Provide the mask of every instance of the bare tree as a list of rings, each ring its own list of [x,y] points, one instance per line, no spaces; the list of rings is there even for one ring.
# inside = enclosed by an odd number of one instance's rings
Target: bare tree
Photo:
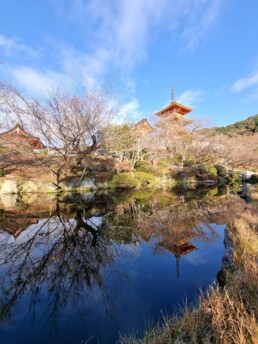
[[[48,153],[47,158],[42,159],[32,150],[34,157],[40,164],[49,167],[56,177],[56,185],[58,186],[62,175],[68,168],[82,166],[84,161],[93,152],[97,149],[101,137],[99,134],[108,124],[112,118],[114,110],[108,98],[108,94],[104,90],[84,91],[79,95],[70,96],[59,92],[52,92],[46,102],[40,102],[22,95],[16,88],[11,85],[2,84],[0,86],[0,102],[3,106],[1,113],[1,117],[7,114],[11,114],[18,121],[33,134],[37,134],[45,145]]]

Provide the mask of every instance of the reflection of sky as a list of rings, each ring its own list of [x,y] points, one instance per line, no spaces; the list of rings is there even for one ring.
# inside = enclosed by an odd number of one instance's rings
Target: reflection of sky
[[[209,243],[207,244],[203,241],[199,239],[194,239],[190,242],[196,246],[197,246],[198,250],[196,250],[185,256],[184,255],[184,260],[188,263],[194,265],[198,265],[200,264],[205,265],[209,265],[211,264],[211,260],[215,259],[219,254],[219,258],[223,253],[224,247],[221,243],[221,238],[223,238],[224,234],[225,225],[221,225],[211,224],[212,228],[217,232],[215,233],[219,235],[215,237],[210,233],[209,232],[209,228],[202,227],[207,234],[207,235],[209,239]],[[205,249],[207,245],[209,249]],[[214,255],[211,254],[211,252],[214,252]]]
[[[112,243],[113,250],[116,254],[114,262],[101,268],[101,272],[104,283],[101,288],[94,282],[91,288],[84,286],[76,303],[68,296],[66,305],[58,309],[56,316],[56,322],[47,320],[48,310],[55,300],[48,287],[47,283],[42,283],[33,311],[31,308],[30,291],[26,290],[12,311],[12,321],[1,325],[0,332],[0,341],[16,344],[18,337],[21,344],[35,343],[35,337],[37,343],[80,343],[85,342],[92,336],[98,336],[100,343],[113,343],[117,340],[119,333],[130,334],[135,331],[141,331],[149,321],[161,318],[163,314],[170,314],[181,302],[187,298],[188,302],[192,302],[200,287],[205,287],[214,279],[220,268],[223,251],[223,237],[224,225],[219,226],[212,224],[213,229],[220,235],[212,235],[209,228],[202,225],[208,239],[207,243],[198,238],[191,241],[198,249],[184,256],[179,259],[179,278],[177,274],[176,259],[173,254],[163,248],[157,249],[158,236],[153,238],[148,242],[140,241],[136,243],[124,244]],[[8,244],[17,245],[25,242],[35,234],[42,224],[43,219],[36,225],[32,225],[15,240],[8,236]],[[49,228],[57,226],[50,240],[53,244],[63,228],[57,225],[56,219],[52,219],[48,225]],[[32,254],[36,256],[44,253],[47,247],[41,242]],[[103,220],[99,217],[92,217],[91,222],[96,226],[100,226]],[[66,224],[73,226],[75,221],[71,220]],[[42,228],[42,234],[47,232],[48,228]],[[50,265],[49,272],[51,278],[52,268]],[[98,343],[92,339],[89,343]],[[68,281],[64,280],[63,287]]]

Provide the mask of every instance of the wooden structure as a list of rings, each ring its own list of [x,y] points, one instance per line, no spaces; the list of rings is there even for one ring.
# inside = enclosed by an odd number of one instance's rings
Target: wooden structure
[[[154,128],[151,126],[146,118],[143,119],[137,123],[132,125],[132,128],[137,131],[140,135],[143,135],[148,134],[154,131]]]
[[[0,134],[0,146],[12,148],[17,148],[22,146],[29,147],[33,149],[42,149],[45,147],[44,146],[38,137],[33,136],[24,129],[20,124],[15,124],[17,125],[13,128],[5,132],[1,133]]]
[[[191,112],[192,110],[192,108],[188,107],[176,102],[174,98],[174,87],[172,87],[172,102],[167,106],[154,114],[162,118],[168,118],[177,121],[183,121],[183,123],[188,124],[192,122],[191,120],[185,118],[184,116]]]
[[[183,116],[191,112],[192,110],[192,108],[187,107],[178,103],[173,100],[168,106],[156,113],[156,115],[161,117],[166,116],[172,114],[176,114],[182,116]]]

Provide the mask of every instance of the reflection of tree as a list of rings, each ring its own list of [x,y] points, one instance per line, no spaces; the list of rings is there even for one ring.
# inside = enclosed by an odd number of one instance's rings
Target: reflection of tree
[[[57,202],[57,208],[47,220],[41,221],[36,225],[21,234],[14,242],[10,243],[6,242],[5,237],[0,243],[1,255],[0,262],[4,270],[1,281],[1,293],[2,297],[0,305],[0,313],[2,319],[11,314],[12,308],[22,294],[27,293],[31,296],[31,306],[40,297],[39,293],[42,286],[47,285],[50,301],[49,316],[53,316],[57,315],[58,309],[65,306],[68,302],[77,302],[81,295],[85,287],[98,286],[105,294],[104,283],[102,273],[102,267],[111,263],[116,253],[114,248],[104,239],[98,225],[83,217],[83,209],[77,208],[74,219],[69,219],[61,210]]]
[[[117,259],[119,243],[127,245],[134,244],[154,238],[154,254],[159,254],[166,251],[172,252],[177,259],[177,264],[182,255],[187,254],[197,248],[191,243],[192,239],[208,240],[217,235],[210,223],[227,223],[234,215],[240,202],[236,198],[226,197],[204,197],[194,200],[190,196],[182,197],[161,191],[143,201],[139,194],[131,195],[127,199],[123,197],[119,204],[116,197],[100,196],[83,203],[83,199],[78,197],[76,205],[73,200],[68,199],[56,203],[54,210],[48,210],[49,218],[41,219],[36,225],[34,215],[32,225],[25,231],[20,231],[17,237],[12,239],[7,235],[0,235],[0,263],[3,271],[0,281],[1,296],[0,301],[0,315],[2,320],[11,315],[14,308],[22,295],[29,295],[31,309],[40,299],[43,288],[47,292],[49,303],[48,310],[48,316],[55,319],[61,309],[70,304],[77,304],[87,294],[94,291],[98,287],[108,306],[112,307],[105,286],[104,268],[112,264]],[[9,211],[6,218],[3,213],[1,227],[5,229],[5,224],[10,228],[10,217],[14,222],[15,215]],[[17,214],[19,228],[22,228],[22,220],[28,221],[21,214]],[[102,221],[96,222],[92,216],[103,216]],[[208,235],[201,224],[205,224],[210,230]],[[46,217],[47,211],[40,210],[41,217]],[[26,208],[26,213],[30,218],[31,212]],[[179,263],[176,270],[179,276]]]
[[[154,251],[159,254],[164,249],[171,252],[176,258],[176,267],[178,277],[179,275],[179,258],[198,248],[190,242],[193,238],[197,243],[200,240],[208,243],[219,236],[211,223],[222,224],[229,222],[234,215],[236,210],[241,204],[238,198],[230,197],[217,198],[208,197],[204,197],[197,199],[193,199],[189,196],[185,197],[180,196],[171,201],[168,194],[163,193],[162,198],[160,194],[147,203],[143,204],[132,201],[122,214],[115,215],[111,214],[105,217],[103,224],[106,228],[106,232],[114,239],[124,243],[141,240],[148,241],[154,237],[156,243]]]

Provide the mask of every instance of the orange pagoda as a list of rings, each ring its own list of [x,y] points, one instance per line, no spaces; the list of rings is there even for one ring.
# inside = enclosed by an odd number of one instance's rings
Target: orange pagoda
[[[166,117],[171,117],[171,119],[176,120],[182,120],[185,122],[191,123],[191,120],[186,119],[184,116],[192,111],[192,108],[188,107],[187,107],[176,102],[174,98],[174,88],[172,85],[172,102],[166,107],[154,114],[162,118]]]

